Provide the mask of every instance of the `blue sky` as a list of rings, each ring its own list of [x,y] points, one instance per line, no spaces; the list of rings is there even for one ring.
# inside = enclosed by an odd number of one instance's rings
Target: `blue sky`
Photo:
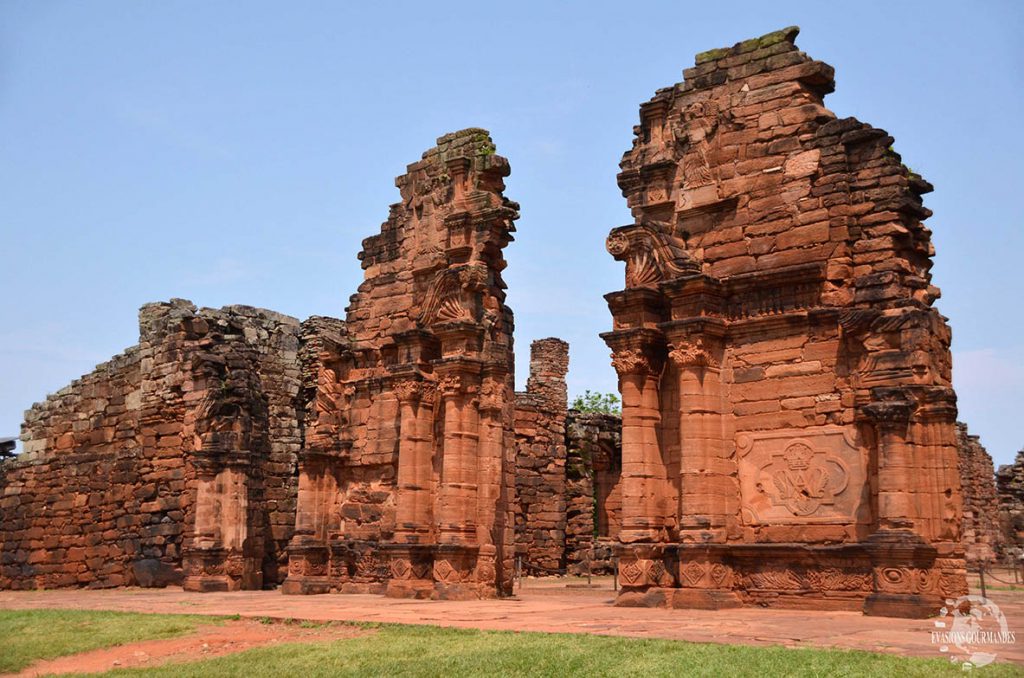
[[[800,48],[836,67],[837,91],[825,102],[840,116],[853,116],[891,132],[906,163],[937,186],[925,203],[934,211],[935,281],[945,292],[938,306],[951,319],[961,415],[1001,464],[1024,445],[1024,348],[1019,253],[1023,251],[1021,187],[1024,5],[1013,3],[808,2],[478,3],[49,2],[4,0],[0,16],[0,436],[17,434],[24,409],[137,340],[137,308],[145,302],[183,296],[205,307],[244,302],[304,318],[312,313],[339,316],[362,277],[356,257],[361,239],[377,231],[398,195],[392,181],[445,131],[485,126],[513,167],[506,194],[523,204],[516,241],[507,249],[509,301],[517,316],[518,384],[524,384],[529,341],[554,334],[571,342],[570,392],[615,390],[615,377],[598,334],[611,326],[602,294],[622,286],[622,267],[603,250],[606,232],[631,220],[615,183],[618,160],[630,144],[639,104],[663,86],[677,82],[695,54],[797,23]]]

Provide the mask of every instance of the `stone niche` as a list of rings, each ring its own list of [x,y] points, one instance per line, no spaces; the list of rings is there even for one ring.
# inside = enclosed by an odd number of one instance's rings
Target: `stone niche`
[[[902,164],[889,134],[851,118],[839,119],[822,104],[834,87],[832,68],[801,53],[793,43],[799,29],[791,28],[699,55],[683,82],[660,90],[641,108],[633,146],[623,157],[618,180],[635,222],[610,231],[606,249],[625,266],[625,289],[605,295],[614,319],[613,330],[602,335],[611,349],[623,402],[619,604],[714,608],[747,604],[857,610],[876,615],[923,616],[936,613],[947,597],[966,593],[957,453],[956,400],[951,384],[950,329],[933,305],[940,293],[930,280],[932,246],[921,196],[933,187]]]
[[[514,556],[514,425],[512,311],[505,305],[503,248],[511,241],[519,206],[502,195],[510,164],[498,154],[486,130],[469,129],[444,136],[395,182],[401,194],[379,234],[365,239],[360,257],[366,277],[349,304],[345,322],[315,317],[304,326],[305,441],[300,457],[295,535],[289,547],[289,572],[284,593],[381,592],[394,597],[473,598],[511,594]]]

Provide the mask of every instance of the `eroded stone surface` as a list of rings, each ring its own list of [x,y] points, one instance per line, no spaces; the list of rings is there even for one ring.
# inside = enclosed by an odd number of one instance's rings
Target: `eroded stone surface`
[[[833,68],[800,52],[795,45],[796,27],[700,55],[684,82],[658,91],[641,109],[633,147],[624,155],[618,181],[636,222],[610,231],[606,248],[625,265],[625,289],[607,295],[615,329],[603,336],[612,350],[623,400],[621,567],[623,602],[709,608],[748,604],[857,609],[873,614],[925,615],[937,612],[945,597],[966,591],[961,530],[962,510],[948,326],[932,305],[939,293],[930,280],[932,246],[921,196],[932,187],[901,164],[888,134],[851,118],[838,120],[822,103],[833,87]]]
[[[566,438],[567,394],[565,377],[569,366],[568,344],[558,339],[550,338],[533,342],[531,346],[530,373],[526,391],[516,393],[516,546],[524,573],[541,575],[564,573],[567,519],[566,470],[567,453]]]
[[[303,366],[307,400],[305,444],[301,454],[295,535],[289,548],[289,575],[283,589],[288,593],[381,591],[396,597],[485,597],[510,593],[512,579],[514,470],[512,312],[505,304],[502,249],[511,241],[519,206],[503,197],[503,179],[510,171],[485,130],[470,129],[445,136],[395,181],[402,195],[379,234],[366,239],[360,256],[366,277],[348,306],[345,323],[323,319],[306,324]]]
[[[996,476],[1000,527],[1007,547],[1013,547],[1018,555],[1024,552],[1024,450],[1020,450],[1017,455],[1013,464],[1000,466]]]
[[[24,454],[4,462],[0,473],[2,522],[0,530],[0,588],[152,586],[181,582],[196,590],[229,590],[275,584],[283,578],[285,551],[293,525],[295,497],[294,471],[301,438],[296,403],[299,386],[299,322],[291,317],[245,306],[198,310],[187,300],[145,305],[139,313],[140,343],[28,410],[22,433]]]
[[[966,557],[969,562],[991,562],[1001,555],[1004,547],[1004,540],[999,521],[999,506],[992,458],[981,444],[978,436],[970,435],[966,424],[957,422],[959,465],[964,505],[962,535]]]

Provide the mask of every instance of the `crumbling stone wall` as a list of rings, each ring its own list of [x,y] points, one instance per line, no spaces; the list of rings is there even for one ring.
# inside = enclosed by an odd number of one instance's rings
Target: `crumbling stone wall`
[[[960,475],[964,502],[962,536],[966,560],[971,561],[992,561],[1002,552],[1003,540],[999,522],[999,503],[996,490],[995,475],[992,458],[981,444],[978,436],[970,435],[966,424],[958,422],[957,426]]]
[[[961,501],[948,325],[932,304],[940,296],[930,277],[932,247],[921,197],[933,187],[902,164],[887,133],[851,118],[839,119],[822,104],[834,87],[833,68],[800,52],[793,43],[799,29],[792,28],[698,55],[684,82],[659,90],[641,109],[633,146],[623,157],[618,181],[635,223],[611,230],[606,247],[625,267],[625,289],[606,295],[615,324],[604,336],[612,351],[623,401],[621,603],[707,607],[753,604],[861,609],[870,614],[933,615],[947,598],[966,592],[961,526]]]
[[[568,414],[567,431],[566,497],[567,503],[566,560],[570,574],[611,574],[614,570],[614,557],[613,546],[618,540],[621,506],[621,416],[601,413],[585,413],[570,409]]]
[[[510,171],[485,130],[469,129],[444,136],[396,181],[401,194],[379,234],[365,239],[360,257],[366,278],[349,304],[345,321],[318,321],[303,328],[320,350],[304,359],[305,391],[309,399],[306,440],[301,456],[295,536],[289,548],[289,573],[284,592],[383,591],[392,596],[467,598],[510,594],[514,549],[514,426],[512,312],[505,304],[502,249],[511,241],[519,206],[503,197],[503,179]]]
[[[1024,547],[1024,448],[1018,452],[1013,464],[1000,466],[996,476],[1000,528],[1003,540],[1006,546],[1013,549],[1019,555]]]
[[[112,587],[131,583],[130,560],[152,558],[180,564],[180,515],[174,513],[171,528],[162,520],[178,508],[162,504],[152,479],[165,450],[153,450],[150,458],[139,458],[136,438],[141,400],[140,348],[134,346],[30,409],[23,427],[23,454],[2,462],[3,497],[0,501],[0,588],[51,588],[67,586]],[[184,489],[184,469],[166,467],[167,484],[180,491]]]
[[[301,433],[298,427],[298,321],[282,315],[242,306],[198,310],[188,301],[174,300],[140,309],[140,343],[27,411],[23,430],[24,454],[3,463],[0,532],[0,588],[79,586],[163,585],[184,580],[185,585],[200,589],[256,588],[276,582],[294,517],[296,452]]]
[[[530,374],[525,392],[516,392],[516,544],[524,573],[541,575],[565,572],[567,509],[566,426],[567,394],[565,377],[568,369],[568,344],[558,339],[548,338],[531,343]]]

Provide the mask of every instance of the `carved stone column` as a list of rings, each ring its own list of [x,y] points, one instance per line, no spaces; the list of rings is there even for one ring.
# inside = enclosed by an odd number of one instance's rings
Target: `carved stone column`
[[[914,460],[914,453],[909,441],[911,420],[916,405],[902,389],[875,389],[875,400],[862,408],[863,414],[875,424],[877,444],[877,512],[878,530],[866,540],[866,548],[871,559],[874,591],[865,600],[863,613],[871,615],[922,618],[935,614],[943,603],[941,569],[936,567],[937,549],[922,538],[918,507],[911,489],[920,485],[919,471]]]
[[[248,471],[250,456],[248,451],[225,451],[215,442],[209,441],[195,454],[194,463],[197,475],[196,515],[195,530],[191,545],[183,554],[185,576],[182,587],[186,590],[203,592],[259,589],[262,585],[261,550],[251,537],[249,527],[249,482]]]
[[[724,528],[727,516],[735,513],[735,498],[737,489],[731,476],[735,473],[734,462],[725,458],[722,388],[720,374],[720,361],[711,342],[701,337],[680,337],[673,340],[669,356],[676,369],[678,379],[680,462],[680,495],[679,510],[680,542],[706,543],[710,541],[720,542],[725,540]]]
[[[432,469],[431,444],[432,407],[428,405],[430,384],[419,379],[406,379],[397,383],[394,389],[400,404],[400,430],[395,542],[384,546],[390,554],[390,574],[386,594],[391,597],[429,597],[433,591],[432,503],[431,498]]]
[[[676,565],[673,548],[666,543],[665,522],[666,503],[665,466],[661,451],[659,429],[661,421],[659,387],[661,373],[664,362],[664,346],[647,342],[622,345],[612,354],[612,363],[619,375],[619,389],[622,395],[623,426],[622,433],[622,525],[618,550],[622,593],[616,600],[617,605],[663,606],[670,603],[665,589],[674,585]]]
[[[687,608],[716,609],[742,606],[740,598],[732,589],[734,576],[731,567],[722,559],[720,551],[709,549],[707,544],[726,542],[726,521],[736,510],[738,488],[734,480],[735,462],[725,457],[724,410],[720,372],[720,360],[715,339],[701,336],[680,336],[672,339],[669,355],[677,373],[678,383],[680,460],[679,465],[679,538],[677,578],[680,588],[673,593],[672,606]]]
[[[284,594],[317,594],[330,592],[329,567],[330,554],[327,539],[331,524],[332,517],[329,505],[337,491],[337,481],[331,470],[331,461],[337,457],[322,448],[304,449],[300,454],[296,530],[288,546],[289,564],[287,577],[280,588]]]
[[[880,400],[864,406],[863,413],[875,424],[877,444],[877,517],[879,530],[902,530],[914,528],[914,518],[917,514],[909,488],[913,487],[912,481],[913,468],[912,453],[907,444],[908,425],[913,406],[910,401],[902,399]]]
[[[663,475],[658,429],[661,418],[660,414],[658,388],[661,365],[653,362],[649,354],[638,348],[628,348],[613,353],[612,364],[618,372],[622,397],[622,527],[619,540],[624,543],[661,541],[663,527],[658,507],[659,495],[656,480]]]

